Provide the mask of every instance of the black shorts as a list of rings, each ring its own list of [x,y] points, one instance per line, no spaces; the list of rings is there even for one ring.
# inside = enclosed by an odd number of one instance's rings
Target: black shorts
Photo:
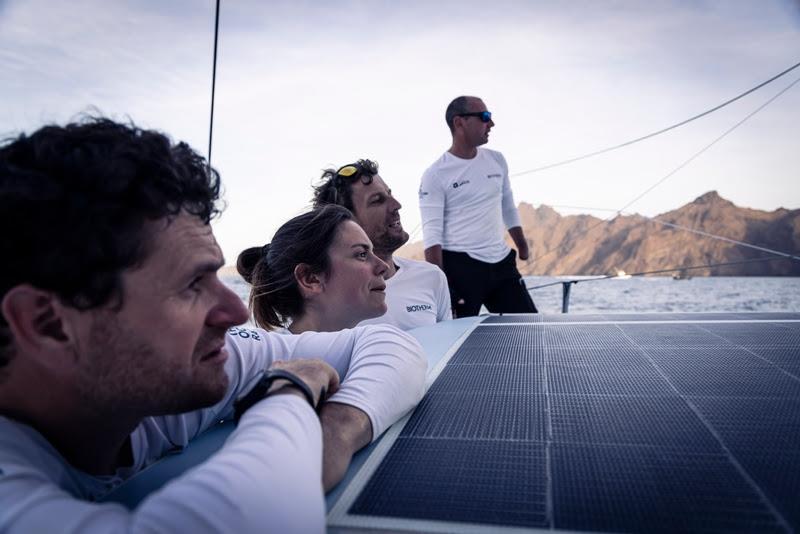
[[[456,317],[476,316],[483,304],[491,313],[537,313],[536,307],[522,280],[521,276],[516,267],[516,251],[512,249],[504,259],[496,263],[487,263],[472,258],[466,253],[443,250],[443,269],[448,279],[453,307]]]

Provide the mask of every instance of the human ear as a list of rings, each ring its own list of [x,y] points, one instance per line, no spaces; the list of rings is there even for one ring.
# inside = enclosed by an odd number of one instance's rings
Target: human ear
[[[323,274],[314,272],[308,264],[302,263],[296,266],[294,270],[294,276],[301,294],[305,298],[310,298],[323,292],[325,287],[324,283],[325,281]]]
[[[70,329],[63,315],[63,305],[53,293],[36,288],[27,284],[22,284],[12,288],[3,296],[0,308],[11,332],[14,343],[20,351],[24,352],[60,349],[71,341]]]

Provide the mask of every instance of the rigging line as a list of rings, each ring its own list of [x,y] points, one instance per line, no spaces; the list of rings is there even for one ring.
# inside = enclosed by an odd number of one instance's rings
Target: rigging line
[[[212,73],[211,101],[210,110],[209,140],[208,143],[208,155],[207,159],[209,170],[211,166],[212,143],[213,135],[214,110],[216,73],[217,61],[218,37],[220,5],[220,0],[216,0],[215,20],[214,41]]]
[[[800,261],[800,256],[771,249],[732,239],[691,228],[653,218],[647,218],[653,221],[668,226],[700,235],[711,238],[731,243],[737,245],[768,253],[790,259]]]
[[[624,210],[639,200],[667,179],[687,165],[703,153],[732,132],[783,94],[799,82],[800,82],[800,77],[773,96],[726,131],[709,144],[687,160],[666,176],[646,190],[623,207],[620,211]]]
[[[746,247],[795,260],[800,260],[800,256],[794,254],[783,252],[722,236],[690,227],[680,225],[661,220],[656,217],[650,217],[639,214],[636,215],[657,223],[711,238]],[[633,215],[632,213],[608,208],[585,207],[573,206],[555,205],[550,207],[570,208],[600,211],[612,211],[617,212],[623,215]]]
[[[623,143],[569,159],[513,174],[509,177],[514,177],[526,174],[529,174],[564,165],[609,152],[653,137],[664,133],[710,114],[748,95],[774,81],[800,66],[799,62],[760,84],[729,100],[715,107],[697,115],[670,126],[657,131]]]
[[[615,213],[620,214],[629,207],[665,181],[671,177],[713,146],[771,103],[799,82],[800,78],[798,78],[734,125],[674,169],[620,209]],[[576,237],[579,237],[586,234],[598,226],[611,220],[614,217],[608,217],[593,225]],[[565,245],[560,245],[538,256],[530,261],[536,261],[562,248]]]
[[[722,236],[694,228],[681,225],[665,221],[660,219],[639,214],[639,216],[651,221],[667,226],[703,236],[709,238],[723,241],[748,248],[794,260],[800,260],[800,256],[790,253],[780,251],[764,247]]]
[[[595,211],[616,212],[620,210],[609,208],[602,208],[581,206],[565,205],[545,205],[553,209],[557,208],[566,209],[577,209],[587,211]],[[580,213],[575,216],[586,215],[590,215],[585,213]]]
[[[770,261],[783,260],[788,258],[771,256],[771,257],[754,258],[750,259],[728,262],[716,263],[657,270],[647,271],[629,274],[628,276],[642,276],[652,274],[659,274],[692,270],[704,268],[708,268]],[[526,287],[527,290],[539,289],[567,283],[574,283],[604,280],[616,278],[619,275],[606,275],[593,278],[586,278],[558,281],[541,285]]]
[[[409,241],[411,241],[416,238],[418,232],[421,228],[421,222],[414,227],[414,229],[410,232],[409,233]]]

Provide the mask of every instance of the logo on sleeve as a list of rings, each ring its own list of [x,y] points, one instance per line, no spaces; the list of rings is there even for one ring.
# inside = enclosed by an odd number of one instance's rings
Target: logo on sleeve
[[[463,180],[456,182],[453,183],[452,186],[454,189],[470,183],[470,180],[466,179],[468,180]]]
[[[256,330],[237,327],[233,327],[228,330],[228,334],[233,337],[239,337],[245,339],[252,339],[257,341],[261,341],[260,332]]]
[[[491,179],[492,178],[501,178],[503,174],[497,173],[493,174],[489,174],[488,173],[487,178]]]
[[[407,312],[411,313],[415,312],[432,310],[432,306],[429,304],[419,304],[421,305],[416,305],[406,306],[406,308]]]

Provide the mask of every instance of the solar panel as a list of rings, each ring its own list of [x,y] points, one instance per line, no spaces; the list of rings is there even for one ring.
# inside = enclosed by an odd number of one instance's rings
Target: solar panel
[[[628,314],[624,315],[492,316],[477,326],[445,363],[419,406],[374,454],[361,477],[364,486],[348,488],[330,525],[378,529],[455,532],[527,529],[615,532],[793,532],[800,526],[800,314]]]

